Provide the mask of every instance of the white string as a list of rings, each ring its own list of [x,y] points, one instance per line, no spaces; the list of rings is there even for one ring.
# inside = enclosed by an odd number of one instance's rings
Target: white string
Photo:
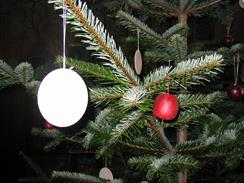
[[[63,68],[67,67],[66,66],[65,64],[66,56],[65,52],[66,50],[65,51],[66,45],[66,18],[67,12],[66,7],[65,0],[63,0]]]
[[[107,157],[105,157],[105,166],[107,169]]]
[[[139,39],[140,33],[139,28],[137,28],[137,47],[139,50],[139,41],[140,37]]]

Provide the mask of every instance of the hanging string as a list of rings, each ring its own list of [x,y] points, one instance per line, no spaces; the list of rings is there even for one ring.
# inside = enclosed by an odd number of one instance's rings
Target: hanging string
[[[171,67],[171,60],[169,60],[168,65],[168,67]]]
[[[140,33],[139,28],[137,28],[137,47],[138,51],[139,49],[140,44],[139,46]]]
[[[234,81],[234,85],[236,85],[236,58],[234,54],[233,57],[233,67]]]
[[[166,93],[170,94],[169,93],[170,87],[170,80],[168,80],[166,85],[167,85],[166,89]]]
[[[65,47],[66,49],[66,18],[67,12],[65,0],[63,0],[63,68],[67,67],[66,66],[65,64],[66,56],[65,51],[66,53]]]
[[[107,157],[105,157],[105,167],[107,167]]]
[[[237,85],[239,77],[239,71],[240,59],[240,55],[241,54],[237,53],[236,58],[236,78],[235,85]]]

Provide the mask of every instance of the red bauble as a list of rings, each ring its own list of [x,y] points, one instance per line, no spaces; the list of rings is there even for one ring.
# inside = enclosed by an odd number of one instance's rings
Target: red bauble
[[[179,106],[178,101],[176,96],[168,93],[164,94],[162,93],[157,96],[155,100],[153,110],[153,114],[157,117],[163,120],[171,120],[175,118],[178,112],[179,108]]]
[[[46,121],[45,120],[44,127],[47,129],[53,129],[54,127],[52,124]]]
[[[244,89],[242,87],[241,91],[242,89],[242,95],[244,95]]]
[[[225,45],[228,46],[232,46],[234,40],[232,36],[232,35],[227,34],[224,39]]]
[[[238,101],[239,100],[241,100],[242,94],[242,88],[241,90],[240,86],[232,84],[230,85],[229,85],[227,89],[227,93],[230,99]]]

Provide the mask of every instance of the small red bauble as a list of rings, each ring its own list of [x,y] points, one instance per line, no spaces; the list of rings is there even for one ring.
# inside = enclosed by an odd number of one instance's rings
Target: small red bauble
[[[171,120],[175,118],[178,112],[179,108],[178,99],[177,101],[177,96],[168,93],[164,94],[162,94],[164,93],[160,94],[156,97],[153,108],[153,114],[157,117],[163,120]]]
[[[242,89],[242,95],[244,95],[244,89],[242,87],[241,91]]]
[[[224,39],[226,47],[227,46],[231,46],[232,45],[234,40],[232,36],[232,35],[227,34]]]
[[[47,129],[53,129],[55,127],[53,125],[46,121],[45,120],[44,127]]]
[[[227,93],[230,99],[235,100],[237,101],[241,99],[242,95],[242,89],[237,85],[232,84],[230,85],[229,85],[227,89]]]

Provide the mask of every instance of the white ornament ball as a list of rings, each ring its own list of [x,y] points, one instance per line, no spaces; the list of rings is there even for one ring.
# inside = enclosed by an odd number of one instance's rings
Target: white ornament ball
[[[57,69],[49,73],[43,80],[40,85],[37,96],[38,104],[41,113],[44,118],[50,123],[55,126],[60,127],[67,127],[72,125],[79,121],[84,114],[86,110],[88,103],[88,93],[86,85],[82,78],[75,72],[69,69],[61,68],[63,69]]]
[[[239,3],[240,7],[244,9],[244,0],[239,0]]]

